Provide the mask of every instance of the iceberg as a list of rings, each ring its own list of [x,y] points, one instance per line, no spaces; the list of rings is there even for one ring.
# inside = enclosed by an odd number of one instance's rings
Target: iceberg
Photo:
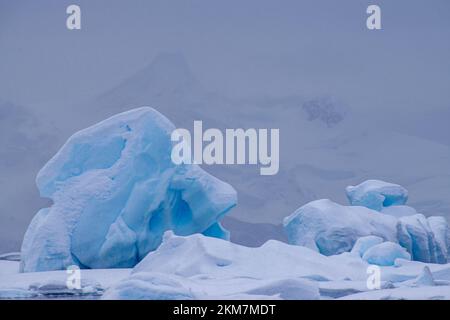
[[[326,199],[311,202],[301,207],[288,217],[284,219],[284,227],[290,244],[305,246],[328,256],[350,251],[354,247],[355,243],[359,238],[367,236],[376,236],[381,238],[385,241],[396,241],[397,237],[397,231],[396,227],[397,219],[364,207],[343,206]]]
[[[171,160],[172,141],[170,137],[175,127],[169,120],[152,108],[144,107],[119,114],[74,134],[48,163],[38,173],[36,182],[42,197],[50,198],[53,202],[51,207],[40,210],[30,224],[23,240],[21,271],[28,272],[64,269],[71,265],[77,265],[83,268],[120,268],[133,267],[160,244],[163,233],[167,230],[172,230],[178,235],[201,233],[214,237],[228,238],[229,234],[220,224],[221,219],[237,202],[236,192],[230,185],[210,175],[196,165],[175,165]]]
[[[362,258],[370,264],[382,266],[393,266],[396,259],[411,260],[411,255],[406,251],[407,250],[399,245],[399,244],[391,242],[384,242],[368,249],[364,254]]]
[[[450,229],[448,223],[444,217],[440,216],[433,216],[428,218],[428,222],[431,230],[434,233],[436,242],[441,249],[444,257],[447,257],[447,259],[450,259]]]
[[[361,257],[370,247],[388,241],[401,245],[410,255],[412,260],[426,262],[444,264],[449,260],[450,246],[450,229],[445,218],[436,216],[428,217],[416,212],[414,208],[405,205],[407,198],[408,191],[400,186],[375,180],[369,180],[355,187],[347,187],[347,193],[352,206],[344,206],[325,199],[313,201],[301,207],[284,219],[284,229],[291,244],[305,246],[328,256],[350,251],[357,252]],[[377,211],[375,207],[382,210]]]
[[[368,180],[356,186],[348,186],[346,189],[346,194],[349,201],[352,206],[363,206],[378,211],[382,211],[383,208],[392,206],[403,205],[408,201],[408,191],[400,185],[385,182],[378,180]]]

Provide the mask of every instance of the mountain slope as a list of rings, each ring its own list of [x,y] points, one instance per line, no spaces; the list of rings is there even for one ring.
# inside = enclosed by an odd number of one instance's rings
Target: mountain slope
[[[261,222],[279,224],[281,219],[308,201],[325,197],[345,203],[344,187],[371,178],[391,181],[405,186],[410,192],[410,203],[427,215],[448,215],[450,211],[450,147],[432,141],[385,130],[381,124],[374,123],[330,98],[324,97],[293,97],[238,100],[228,99],[207,91],[199,84],[181,54],[162,54],[149,66],[92,102],[100,113],[110,114],[141,105],[150,105],[168,116],[176,125],[192,130],[194,120],[203,120],[204,127],[231,128],[280,128],[280,172],[274,176],[260,176],[258,166],[202,166],[208,171],[233,185],[238,190],[239,204],[232,214],[235,218],[252,223]]]

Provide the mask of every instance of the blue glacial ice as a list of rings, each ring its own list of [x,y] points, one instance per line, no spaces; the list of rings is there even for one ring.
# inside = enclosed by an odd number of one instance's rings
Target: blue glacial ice
[[[376,236],[366,236],[358,239],[354,245],[351,251],[353,253],[355,253],[362,257],[366,251],[372,247],[382,243],[384,242],[383,238]]]
[[[378,180],[368,180],[356,186],[348,186],[346,189],[346,195],[351,205],[356,206],[363,206],[378,211],[382,211],[383,208],[392,206],[403,205],[408,201],[408,191],[400,185],[385,182]]]
[[[411,255],[407,252],[405,248],[396,243],[391,242],[387,241],[373,246],[366,251],[362,257],[366,261],[370,264],[373,264],[381,266],[393,266],[396,259],[411,260]]]
[[[410,216],[406,216],[399,218],[397,227],[398,231],[398,240],[399,244],[406,248],[411,255],[413,260],[435,263],[446,263],[448,259],[447,248],[449,244],[448,239],[442,238],[442,233],[448,233],[448,226],[446,223],[439,226],[433,224],[436,222],[435,217],[426,218],[424,215],[420,214]],[[442,232],[441,228],[445,228],[446,230]],[[433,223],[430,225],[430,220]],[[431,227],[432,224],[435,230]]]
[[[412,208],[405,205],[408,192],[403,187],[375,180],[369,180],[355,187],[347,187],[347,193],[352,206],[344,206],[328,200],[317,200],[304,205],[284,220],[284,228],[287,234],[289,243],[308,247],[326,255],[333,255],[352,250],[361,254],[371,246],[380,244],[379,237],[383,242],[388,241],[399,244],[410,254],[412,260],[434,263],[448,263],[450,250],[450,229],[444,217],[426,217]]]
[[[84,268],[106,268],[133,267],[151,251],[158,247],[166,230],[172,230],[179,235],[187,235],[195,233],[204,233],[209,236],[227,238],[229,233],[220,226],[220,220],[237,202],[236,192],[231,186],[210,175],[195,165],[174,165],[171,159],[172,142],[170,136],[175,127],[169,120],[151,108],[145,107],[119,114],[81,131],[73,135],[58,152],[39,172],[36,180],[41,196],[53,200],[51,207],[40,210],[31,222],[23,241],[21,271],[27,272],[63,269],[74,264]]]

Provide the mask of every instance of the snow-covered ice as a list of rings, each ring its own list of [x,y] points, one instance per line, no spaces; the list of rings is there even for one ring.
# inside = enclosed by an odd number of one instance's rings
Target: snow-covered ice
[[[144,107],[119,114],[73,135],[38,174],[36,181],[42,197],[53,199],[52,206],[39,211],[31,222],[23,241],[21,270],[25,272],[55,270],[63,269],[71,265],[77,265],[83,268],[107,268],[132,267],[160,244],[163,232],[170,229],[181,236],[199,232],[212,236],[228,238],[228,233],[220,226],[220,220],[237,202],[236,192],[231,186],[210,175],[195,165],[174,165],[171,159],[172,143],[170,136],[175,127],[169,120],[151,108]]]
[[[15,261],[0,260],[0,276],[1,276],[18,273],[17,272],[19,271],[19,263]]]
[[[400,185],[385,182],[378,180],[368,180],[356,186],[348,186],[346,189],[346,194],[351,205],[358,206],[363,206],[380,212],[383,208],[398,205],[404,205],[408,199],[408,191]]]
[[[23,241],[20,270],[18,261],[0,261],[0,298],[55,298],[152,299],[261,299],[406,298],[415,297],[419,288],[427,298],[447,298],[446,292],[450,290],[449,229],[446,220],[440,217],[426,217],[407,205],[408,191],[403,187],[378,180],[370,180],[345,190],[351,205],[345,206],[326,199],[313,201],[301,207],[283,221],[290,244],[272,240],[254,249],[226,241],[228,233],[220,224],[221,219],[236,203],[236,193],[233,188],[194,165],[175,166],[170,159],[172,144],[170,134],[175,128],[171,122],[151,108],[140,108],[113,117],[73,135],[39,173],[36,181],[42,196],[52,199],[52,205],[39,211],[31,223]],[[67,289],[67,274],[64,269],[74,263],[82,268],[81,289]],[[367,284],[368,269],[373,263],[380,268],[380,290],[371,290]],[[334,174],[319,172],[330,178]]]
[[[374,180],[369,180],[355,187],[348,187],[349,200],[354,205],[344,206],[326,199],[313,201],[301,207],[284,219],[284,227],[288,237],[289,243],[307,247],[326,255],[332,255],[353,250],[360,254],[374,243],[388,241],[399,245],[404,248],[413,260],[435,263],[445,263],[449,260],[450,230],[445,218],[436,216],[428,217],[416,212],[413,208],[404,205],[407,199],[407,190],[400,186]],[[382,257],[375,259],[381,263],[393,263],[391,254],[401,252],[383,244],[381,248],[385,247],[387,260],[383,261]],[[380,212],[373,209],[380,205]],[[374,205],[375,201],[378,205]]]
[[[398,243],[407,249],[413,260],[436,263],[446,263],[449,258],[447,255],[447,249],[449,245],[448,239],[445,235],[449,232],[447,223],[442,223],[441,219],[436,220],[432,217],[426,218],[422,213],[410,216],[404,216],[399,218],[397,226],[398,234]],[[432,221],[433,229],[428,221]],[[446,230],[441,229],[446,228]]]
[[[131,269],[94,269],[90,270],[84,269],[80,271],[81,289],[68,288],[67,284],[68,276],[67,270],[23,273],[19,273],[19,262],[11,262],[15,264],[7,274],[0,272],[0,299],[47,299],[51,298],[74,299],[81,299],[85,298],[94,299],[98,299],[108,287],[130,275]],[[0,271],[4,267],[0,260]]]
[[[399,244],[387,241],[373,246],[368,249],[361,258],[371,264],[382,266],[387,266],[394,265],[396,259],[400,259],[411,260],[411,255],[407,252],[405,248],[401,247]]]
[[[337,254],[351,250],[358,238],[371,235],[380,237],[386,241],[396,241],[397,237],[397,231],[396,227],[397,219],[395,218],[364,207],[352,206],[343,206],[328,200],[324,199],[311,202],[301,207],[291,215],[284,220],[284,224],[288,237],[289,243],[307,247],[315,250],[325,255],[330,255]]]

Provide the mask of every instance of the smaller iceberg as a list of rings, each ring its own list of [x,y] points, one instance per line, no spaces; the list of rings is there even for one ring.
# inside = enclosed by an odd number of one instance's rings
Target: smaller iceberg
[[[383,208],[393,206],[404,205],[408,199],[408,191],[400,185],[385,182],[378,180],[368,180],[356,186],[348,186],[346,189],[346,194],[349,201],[352,206],[362,206],[378,211],[382,211]]]

